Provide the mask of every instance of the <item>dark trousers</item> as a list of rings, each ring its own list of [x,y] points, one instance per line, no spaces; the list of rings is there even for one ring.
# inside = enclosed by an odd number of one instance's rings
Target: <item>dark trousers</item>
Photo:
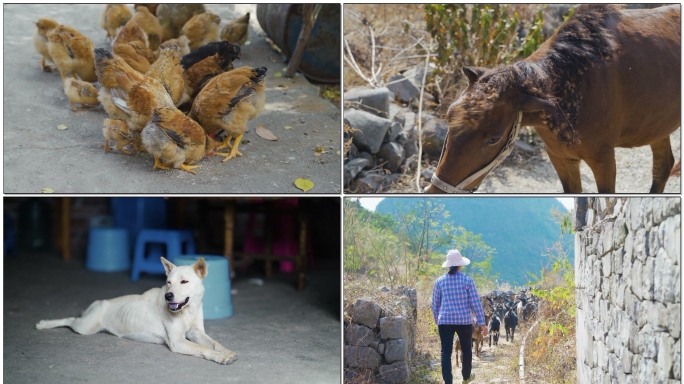
[[[473,328],[472,324],[462,325],[446,325],[438,325],[438,329],[441,343],[441,358],[442,374],[445,384],[452,384],[453,380],[451,359],[454,346],[454,334],[457,334],[460,342],[463,355],[462,362],[462,375],[464,379],[470,378],[472,363],[472,338]]]

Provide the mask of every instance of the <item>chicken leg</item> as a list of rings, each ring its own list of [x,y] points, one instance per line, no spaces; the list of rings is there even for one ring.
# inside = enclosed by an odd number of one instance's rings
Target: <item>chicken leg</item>
[[[233,144],[229,153],[216,152],[213,154],[218,155],[226,157],[221,162],[225,162],[237,156],[243,156],[238,150],[238,146],[244,134],[239,134],[235,139]],[[224,148],[230,145],[230,141],[233,135],[228,135],[218,148]]]

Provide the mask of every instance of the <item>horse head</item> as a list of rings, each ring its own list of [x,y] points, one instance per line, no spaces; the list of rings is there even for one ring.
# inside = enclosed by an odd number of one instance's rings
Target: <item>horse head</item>
[[[463,72],[470,82],[458,99],[448,108],[447,119],[449,128],[439,163],[429,186],[425,189],[425,193],[466,193],[475,191],[490,171],[504,160],[511,152],[525,113],[533,113],[526,117],[528,125],[533,120],[556,114],[557,106],[553,100],[546,97],[531,84],[535,83],[533,74],[527,73],[524,77],[520,72],[534,71],[526,67],[511,66],[490,69],[464,67]],[[528,80],[526,84],[521,83],[523,77]]]

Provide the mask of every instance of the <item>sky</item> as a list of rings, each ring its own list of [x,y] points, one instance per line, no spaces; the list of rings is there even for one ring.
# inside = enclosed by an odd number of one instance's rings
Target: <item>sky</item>
[[[364,198],[359,198],[361,205],[368,210],[375,211],[376,206],[378,205],[383,198],[372,198],[362,197]],[[574,206],[574,198],[555,198],[560,202],[569,210],[572,210]],[[515,197],[510,197],[513,198]]]

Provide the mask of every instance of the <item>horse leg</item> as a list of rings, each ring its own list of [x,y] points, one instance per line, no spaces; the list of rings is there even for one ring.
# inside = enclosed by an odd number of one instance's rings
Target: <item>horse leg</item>
[[[550,160],[561,182],[564,193],[581,193],[582,191],[581,178],[579,168],[580,161],[579,160],[563,158],[558,157],[547,151]]]
[[[605,146],[600,148],[596,156],[584,159],[589,167],[590,167],[596,181],[598,193],[615,193],[616,170],[615,157],[615,149],[611,146]]]
[[[662,193],[664,190],[671,171],[674,164],[674,158],[672,152],[669,135],[663,139],[651,145],[653,156],[652,185],[649,193]]]

